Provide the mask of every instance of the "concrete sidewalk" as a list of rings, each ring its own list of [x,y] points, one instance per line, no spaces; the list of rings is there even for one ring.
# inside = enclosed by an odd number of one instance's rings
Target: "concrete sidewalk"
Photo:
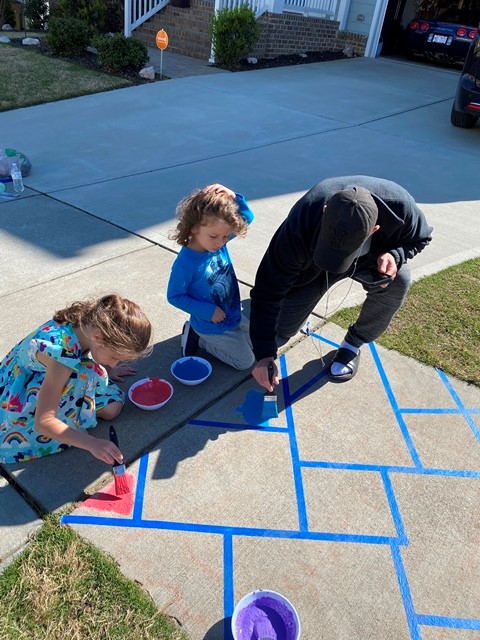
[[[174,79],[206,75],[224,74],[229,72],[215,67],[208,62],[208,60],[203,60],[194,58],[180,54],[172,53],[167,49],[163,51],[153,47],[148,47],[149,57],[149,65],[154,67],[156,73],[168,78]]]
[[[0,202],[3,330],[0,339],[2,353],[67,301],[115,289],[143,305],[156,326],[154,355],[140,363],[137,378],[156,374],[175,385],[172,400],[159,411],[142,412],[128,402],[116,428],[136,486],[130,504],[110,502],[109,511],[98,509],[111,487],[111,472],[84,452],[73,450],[25,465],[4,465],[0,494],[0,560],[5,564],[39,525],[37,513],[57,510],[90,496],[64,520],[118,560],[124,573],[142,583],[160,608],[179,618],[192,640],[229,639],[229,621],[235,602],[254,588],[274,589],[291,599],[300,614],[303,639],[471,640],[480,638],[480,589],[478,543],[480,528],[480,390],[373,344],[365,348],[358,376],[346,385],[328,385],[323,372],[343,332],[331,323],[309,339],[300,336],[283,350],[279,417],[260,429],[236,411],[255,384],[248,373],[235,372],[213,359],[213,375],[200,387],[183,387],[170,376],[170,363],[177,358],[184,315],[167,304],[164,293],[177,247],[168,238],[177,201],[193,189],[218,180],[245,194],[257,217],[246,239],[232,242],[231,251],[246,302],[259,261],[273,233],[300,195],[325,176],[363,173],[397,180],[411,191],[434,227],[434,243],[410,263],[415,279],[480,254],[480,229],[477,223],[480,128],[467,132],[450,127],[449,113],[458,76],[456,72],[386,60],[357,59],[242,73],[202,74],[0,114],[1,130],[10,134],[4,145],[21,149],[31,158],[33,169],[21,199]],[[362,300],[362,289],[347,282],[332,295],[328,309]],[[95,430],[105,436],[108,424]],[[315,311],[325,314],[325,301]]]

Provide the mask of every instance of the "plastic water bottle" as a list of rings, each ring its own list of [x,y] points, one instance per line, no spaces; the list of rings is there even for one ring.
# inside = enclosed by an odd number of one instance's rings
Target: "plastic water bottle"
[[[24,191],[23,177],[21,171],[16,163],[12,163],[11,170],[11,175],[13,183],[13,187],[15,191],[20,193]]]
[[[0,178],[5,178],[9,175],[10,169],[10,165],[7,157],[4,152],[4,151],[1,147],[0,150]]]

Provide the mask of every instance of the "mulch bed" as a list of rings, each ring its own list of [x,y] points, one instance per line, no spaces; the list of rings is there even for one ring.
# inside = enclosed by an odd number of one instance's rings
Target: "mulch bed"
[[[272,68],[279,67],[336,60],[349,58],[341,51],[330,51],[311,51],[299,54],[297,53],[280,55],[270,59],[264,58],[259,58],[256,63],[251,63],[246,59],[241,61],[238,65],[232,66],[228,66],[217,64],[213,65],[219,68],[233,72]]]
[[[326,50],[324,51],[310,51],[303,53],[299,53],[279,55],[273,58],[258,58],[256,63],[249,62],[247,58],[243,60],[235,66],[229,66],[218,64],[212,65],[218,68],[233,72],[246,71],[304,64],[330,61],[350,58],[341,51],[334,51]],[[58,58],[79,64],[89,68],[104,72],[109,73],[106,69],[100,67],[97,55],[88,51],[78,55],[63,56],[53,54],[42,37],[39,45],[32,47],[43,55]],[[120,72],[109,74],[130,79],[134,84],[143,84],[151,81],[140,78],[137,72]],[[20,47],[25,47],[21,43],[21,39],[12,40],[12,45]]]

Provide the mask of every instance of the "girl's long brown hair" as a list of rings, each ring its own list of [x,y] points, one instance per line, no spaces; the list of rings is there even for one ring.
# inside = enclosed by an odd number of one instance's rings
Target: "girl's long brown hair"
[[[133,357],[147,356],[151,349],[152,326],[149,320],[141,308],[135,303],[116,294],[109,294],[95,300],[74,302],[65,308],[55,312],[53,319],[60,323],[71,323],[75,328],[79,327],[83,330],[90,328],[99,330],[102,335],[102,341],[105,347],[112,349],[115,353]]]

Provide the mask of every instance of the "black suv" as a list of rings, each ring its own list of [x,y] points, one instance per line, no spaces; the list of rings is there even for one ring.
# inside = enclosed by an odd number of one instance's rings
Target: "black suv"
[[[458,83],[455,99],[451,111],[451,122],[453,126],[464,128],[470,128],[474,126],[480,116],[480,24],[477,33],[469,48]]]

